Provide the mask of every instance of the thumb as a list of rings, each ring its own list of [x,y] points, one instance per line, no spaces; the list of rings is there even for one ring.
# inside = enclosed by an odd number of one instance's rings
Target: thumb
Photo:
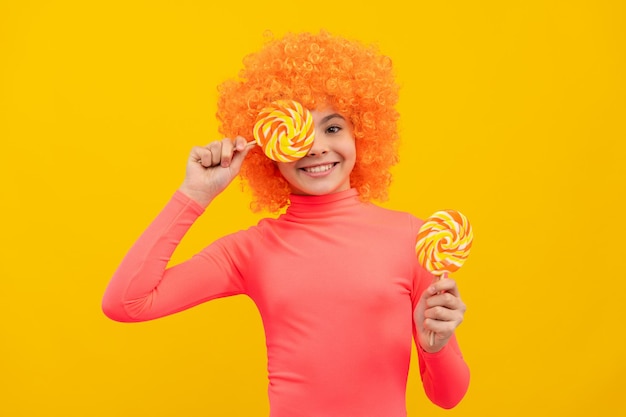
[[[255,146],[255,142],[247,143],[244,137],[238,136],[235,141],[235,153],[233,156],[230,166],[236,174],[240,171],[242,164],[250,150]]]

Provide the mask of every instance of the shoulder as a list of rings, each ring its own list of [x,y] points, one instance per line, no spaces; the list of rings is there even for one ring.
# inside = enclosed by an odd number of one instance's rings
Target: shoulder
[[[382,207],[372,203],[364,203],[363,206],[365,211],[373,218],[395,225],[406,228],[416,233],[424,222],[424,221],[413,214],[409,212]]]

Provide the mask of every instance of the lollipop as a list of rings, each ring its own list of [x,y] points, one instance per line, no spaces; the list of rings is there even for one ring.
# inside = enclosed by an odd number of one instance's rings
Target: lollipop
[[[253,133],[257,144],[261,146],[267,156],[274,161],[283,162],[290,162],[298,160],[305,156],[313,145],[314,135],[313,119],[311,113],[298,102],[291,100],[279,100],[271,103],[271,105],[261,110],[254,125]]]
[[[446,278],[447,274],[455,272],[461,267],[469,255],[473,239],[473,233],[470,223],[464,215],[454,210],[437,211],[426,220],[418,232],[416,240],[416,254],[421,265],[427,270],[439,278]],[[434,344],[434,333],[430,333],[430,344]]]

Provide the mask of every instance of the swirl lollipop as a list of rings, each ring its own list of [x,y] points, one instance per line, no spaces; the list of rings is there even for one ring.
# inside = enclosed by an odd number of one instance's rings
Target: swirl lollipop
[[[272,160],[280,162],[290,162],[298,160],[305,156],[313,145],[314,135],[313,119],[311,113],[298,102],[291,100],[279,100],[271,103],[271,105],[261,110],[254,125],[253,133],[257,144],[263,149],[265,154]]]
[[[446,278],[448,273],[456,272],[463,264],[469,255],[473,239],[473,233],[470,223],[464,215],[454,210],[437,211],[428,218],[419,230],[416,240],[416,254],[421,265],[427,270],[439,278]],[[430,333],[430,345],[434,344],[434,333]]]

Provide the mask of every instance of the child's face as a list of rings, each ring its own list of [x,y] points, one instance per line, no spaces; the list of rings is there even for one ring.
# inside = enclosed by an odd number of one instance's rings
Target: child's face
[[[350,175],[355,164],[356,156],[355,142],[352,132],[352,126],[350,122],[331,108],[311,111],[315,128],[315,139],[312,147],[306,156],[298,161],[285,163],[281,162],[276,163],[280,172],[290,185],[292,193],[302,195],[321,195],[334,193],[350,189]]]

